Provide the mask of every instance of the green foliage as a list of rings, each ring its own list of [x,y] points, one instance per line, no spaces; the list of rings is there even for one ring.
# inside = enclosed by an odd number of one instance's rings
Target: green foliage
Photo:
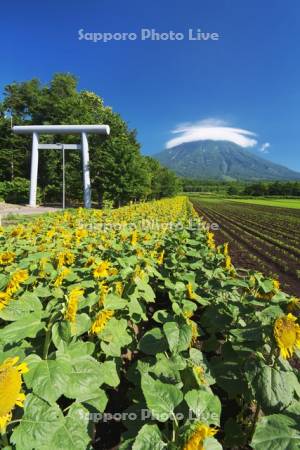
[[[161,422],[166,422],[171,416],[174,412],[174,409],[181,403],[183,399],[183,395],[179,388],[170,384],[164,383],[158,380],[154,380],[149,374],[143,374],[142,377],[141,386],[146,402],[147,406],[151,412],[154,418]]]
[[[135,450],[162,450],[165,448],[165,444],[162,440],[162,436],[159,429],[157,425],[144,425],[139,432],[134,442],[132,449]]]
[[[180,180],[173,172],[166,168],[161,166],[159,162],[151,157],[145,157],[146,161],[148,174],[150,175],[151,198],[161,198],[166,196],[171,197],[177,194],[182,189],[182,185]]]
[[[29,180],[17,177],[10,181],[0,182],[0,196],[8,203],[15,203],[24,204],[28,203],[28,196],[29,192],[30,184]],[[41,201],[41,191],[38,187],[37,192],[37,202]]]
[[[248,185],[245,187],[242,193],[243,195],[258,196],[285,196],[287,197],[300,196],[300,182],[281,182],[277,181],[273,183],[256,183]]]
[[[278,414],[264,417],[259,421],[251,443],[253,450],[295,450],[299,449],[300,443],[299,421],[297,425],[297,421],[288,415]]]
[[[69,410],[66,416],[63,415],[57,404],[51,406],[45,401],[34,395],[30,395],[27,399],[24,412],[20,425],[14,432],[12,437],[12,441],[16,446],[16,450],[31,450],[35,448],[39,448],[45,450],[57,449],[58,450],[82,450],[86,448],[90,440],[88,433],[88,412],[82,405],[74,403]]]
[[[206,180],[184,178],[182,179],[183,191],[186,192],[213,193],[222,196],[242,196],[259,197],[263,196],[270,197],[300,197],[300,182],[296,181],[290,181],[286,182],[280,181],[273,182],[267,181],[262,181],[253,183],[244,181],[228,181]]]

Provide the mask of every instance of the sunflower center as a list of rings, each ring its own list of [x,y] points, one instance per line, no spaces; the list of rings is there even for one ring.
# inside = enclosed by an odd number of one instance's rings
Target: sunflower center
[[[8,367],[1,371],[0,372],[0,417],[6,415],[12,410],[15,405],[20,392],[22,382],[21,375],[17,369],[13,367]]]

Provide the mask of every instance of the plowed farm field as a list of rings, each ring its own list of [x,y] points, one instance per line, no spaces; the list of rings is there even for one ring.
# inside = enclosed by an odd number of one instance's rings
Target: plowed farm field
[[[198,213],[210,224],[214,224],[213,228],[219,227],[214,232],[217,243],[229,242],[231,256],[235,265],[247,269],[259,270],[265,274],[278,278],[285,290],[294,295],[300,295],[300,209],[296,209],[261,205],[234,202],[224,199],[210,199],[198,197],[193,199],[194,206]]]

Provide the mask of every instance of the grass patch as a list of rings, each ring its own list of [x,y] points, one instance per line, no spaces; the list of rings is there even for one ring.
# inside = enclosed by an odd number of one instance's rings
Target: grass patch
[[[212,203],[226,202],[234,202],[248,204],[261,205],[268,206],[289,208],[296,209],[300,209],[300,198],[293,198],[295,199],[287,198],[247,198],[235,196],[236,197],[228,197],[216,194],[196,193],[191,193],[187,195],[192,199],[196,198],[200,200],[202,199],[208,201]]]
[[[262,205],[269,206],[282,207],[287,208],[300,209],[300,199],[263,199],[265,198],[259,199],[254,199],[256,198],[250,199],[235,198],[231,199],[224,200],[236,202],[250,204]]]

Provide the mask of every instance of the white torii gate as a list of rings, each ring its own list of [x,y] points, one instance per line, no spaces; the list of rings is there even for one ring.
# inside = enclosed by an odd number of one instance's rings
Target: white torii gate
[[[106,136],[110,134],[110,127],[107,125],[30,125],[28,126],[14,126],[12,130],[17,134],[32,134],[32,145],[31,168],[30,193],[29,206],[36,207],[36,198],[38,171],[38,163],[39,149],[58,149],[62,148],[62,144],[39,144],[39,134],[81,134],[81,144],[64,144],[64,149],[75,150],[82,150],[83,179],[84,199],[84,208],[91,208],[91,188],[90,181],[89,158],[89,149],[87,133],[102,134]]]

